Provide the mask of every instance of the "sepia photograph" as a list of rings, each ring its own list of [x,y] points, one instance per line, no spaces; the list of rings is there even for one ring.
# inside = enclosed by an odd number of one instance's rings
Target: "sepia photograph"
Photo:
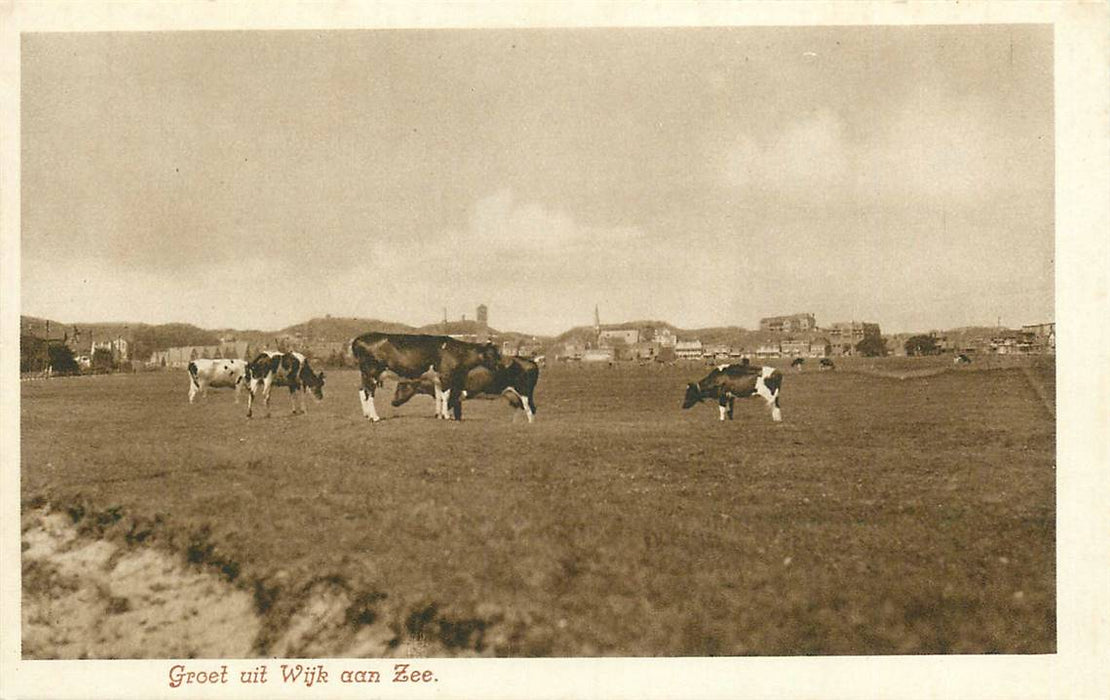
[[[22,31],[18,37],[18,229],[4,234],[18,261],[17,304],[5,298],[6,342],[18,314],[18,378],[4,376],[17,424],[3,468],[18,475],[4,508],[19,523],[15,630],[18,662],[160,661],[149,674],[159,695],[290,690],[432,693],[458,659],[627,661],[829,657],[1052,657],[1062,650],[1058,467],[1057,310],[1060,306],[1057,39],[1053,22],[938,23],[419,25]]]

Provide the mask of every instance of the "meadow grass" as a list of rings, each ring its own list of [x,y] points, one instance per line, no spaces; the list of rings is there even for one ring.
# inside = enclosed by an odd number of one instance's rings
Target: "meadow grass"
[[[773,424],[761,399],[738,402],[735,421],[720,423],[712,403],[681,411],[684,384],[706,374],[703,366],[548,366],[541,373],[536,424],[517,419],[504,401],[467,401],[462,423],[435,421],[427,396],[392,410],[385,390],[377,398],[383,422],[371,425],[359,413],[357,371],[329,371],[323,403],[308,402],[308,416],[291,416],[288,395],[275,389],[272,418],[245,419],[245,406],[216,391],[201,405],[189,405],[184,371],[29,382],[22,386],[22,493],[24,501],[121,513],[162,523],[164,544],[195,552],[259,594],[260,611],[278,610],[310,582],[329,575],[374,600],[383,597],[415,634],[425,618],[439,620],[438,635],[455,635],[458,651],[511,655],[762,655],[930,653],[1049,653],[1055,651],[1055,425],[1031,378],[1053,395],[1052,365],[1042,363],[1031,370],[955,371],[903,381],[849,371],[785,370],[781,424]],[[892,371],[914,371],[904,358]]]

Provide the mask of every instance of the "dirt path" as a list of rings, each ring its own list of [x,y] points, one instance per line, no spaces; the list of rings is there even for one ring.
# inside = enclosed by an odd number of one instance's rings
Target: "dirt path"
[[[189,565],[184,557],[149,545],[129,544],[107,536],[82,533],[69,514],[43,507],[24,512],[22,531],[22,634],[24,658],[46,659],[318,657],[404,657],[489,655],[506,642],[493,633],[491,621],[445,619],[433,603],[416,610],[386,605],[387,595],[355,591],[336,577],[322,577],[283,592],[280,603],[260,614],[256,594],[232,583],[214,568]]]

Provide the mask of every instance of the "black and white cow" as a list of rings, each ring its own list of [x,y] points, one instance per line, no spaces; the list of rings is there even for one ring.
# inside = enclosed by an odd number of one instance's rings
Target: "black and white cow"
[[[958,354],[954,359],[954,364],[970,364],[972,360],[967,354]]]
[[[481,365],[472,369],[468,372],[463,392],[463,399],[505,397],[512,407],[523,411],[529,423],[533,422],[536,409],[534,393],[539,376],[538,362],[523,358],[509,357],[501,360],[497,369],[493,370]],[[402,405],[418,394],[435,396],[435,381],[430,377],[425,376],[417,379],[403,379],[397,384],[392,402],[394,408]],[[436,410],[437,417],[446,418],[446,407],[437,401]]]
[[[782,418],[779,403],[779,397],[783,376],[780,371],[772,367],[763,367],[747,364],[719,365],[700,381],[688,384],[682,408],[687,409],[706,399],[714,399],[718,401],[721,421],[733,418],[733,406],[735,398],[744,398],[757,394],[763,398],[771,409],[772,421],[779,422]]]
[[[797,357],[791,362],[791,368],[800,371],[805,362],[805,358]]]
[[[296,352],[283,352],[265,351],[248,364],[246,378],[248,394],[248,403],[247,418],[251,418],[254,398],[260,387],[263,393],[267,418],[270,414],[270,404],[271,390],[274,385],[289,387],[293,415],[307,412],[305,394],[310,390],[316,400],[323,400],[324,372],[315,373],[303,354]],[[298,412],[296,397],[298,391],[301,395],[301,407]]]
[[[374,390],[381,385],[381,377],[388,372],[402,379],[431,378],[435,385],[437,403],[445,407],[439,414],[446,417],[448,408],[453,409],[455,420],[461,420],[461,402],[467,376],[471,369],[482,365],[495,372],[502,357],[493,343],[479,344],[464,342],[445,336],[370,332],[352,340],[352,352],[359,365],[361,376],[360,400],[364,416],[374,422],[380,421],[374,402]]]
[[[831,359],[827,358],[821,358],[819,365],[819,369],[824,370],[830,370],[835,369],[835,365]]]
[[[235,402],[238,403],[240,391],[245,383],[247,364],[246,360],[236,359],[199,359],[191,361],[188,365],[188,372],[190,376],[189,402],[191,405],[198,394],[207,397],[208,387],[225,388],[233,388],[235,393]]]

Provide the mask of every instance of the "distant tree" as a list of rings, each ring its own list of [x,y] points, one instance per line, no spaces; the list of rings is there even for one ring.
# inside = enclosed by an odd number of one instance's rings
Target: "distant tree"
[[[867,357],[879,357],[884,356],[888,353],[885,342],[880,335],[872,335],[865,338],[855,345],[855,350],[857,354]]]
[[[935,337],[928,335],[915,335],[905,341],[904,346],[907,355],[913,356],[930,355],[935,355],[940,354],[941,350]]]
[[[46,341],[38,337],[27,335],[20,335],[20,372],[42,372],[49,364],[48,345]]]
[[[112,352],[105,348],[97,348],[94,352],[91,359],[91,366],[94,371],[110,371],[114,369],[114,364]]]
[[[50,364],[55,374],[76,374],[80,372],[80,368],[76,361],[72,351],[67,345],[59,343],[50,343],[48,346],[48,352],[50,360]]]

